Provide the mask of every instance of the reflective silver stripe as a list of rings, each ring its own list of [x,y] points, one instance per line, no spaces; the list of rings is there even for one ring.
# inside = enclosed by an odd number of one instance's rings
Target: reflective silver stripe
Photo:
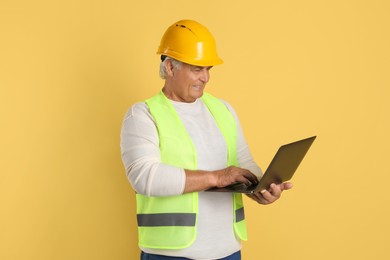
[[[236,210],[235,215],[236,213],[236,222],[239,222],[245,219],[244,210],[243,206],[242,208]]]
[[[138,227],[142,227],[149,226],[149,227],[156,226],[195,226],[196,218],[196,214],[194,213],[162,213],[158,214],[137,214]]]

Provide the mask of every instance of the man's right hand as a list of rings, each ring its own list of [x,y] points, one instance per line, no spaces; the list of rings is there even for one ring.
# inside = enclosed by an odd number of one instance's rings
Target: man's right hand
[[[220,188],[228,186],[234,184],[238,183],[242,183],[249,186],[258,183],[257,177],[252,173],[249,170],[233,166],[232,166],[219,170],[213,171],[191,170],[185,170],[186,177],[186,181],[185,188],[183,193],[202,191],[217,187]]]
[[[249,170],[233,166],[230,166],[222,170],[216,171],[216,187],[220,188],[228,186],[233,184],[240,183],[250,186],[258,183],[258,180],[256,176],[251,172]]]

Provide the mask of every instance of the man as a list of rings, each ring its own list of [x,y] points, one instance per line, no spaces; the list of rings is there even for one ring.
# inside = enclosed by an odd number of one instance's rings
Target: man
[[[213,187],[222,187],[239,182],[248,184],[257,183],[262,173],[254,161],[245,140],[236,114],[229,104],[206,93],[204,89],[210,77],[210,70],[213,66],[221,64],[222,60],[218,57],[214,38],[204,26],[194,21],[182,20],[169,27],[162,38],[157,53],[161,55],[160,75],[165,81],[162,91],[143,102],[134,104],[129,110],[124,120],[121,135],[122,157],[130,183],[136,192],[139,245],[142,251],[140,260],[155,259],[241,259],[241,240],[247,240],[246,227],[241,194],[224,192],[218,193],[205,191]],[[269,189],[249,196],[260,204],[269,204],[278,199],[283,191],[292,187],[291,182],[277,185],[273,184]]]

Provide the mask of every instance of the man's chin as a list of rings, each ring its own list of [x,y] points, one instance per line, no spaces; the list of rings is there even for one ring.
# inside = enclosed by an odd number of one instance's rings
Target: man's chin
[[[204,89],[205,88],[200,89],[198,88],[194,88],[192,92],[193,96],[197,96],[201,97],[203,95]]]

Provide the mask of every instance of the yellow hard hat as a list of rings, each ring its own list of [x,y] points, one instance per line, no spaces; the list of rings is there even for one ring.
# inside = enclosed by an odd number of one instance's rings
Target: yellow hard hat
[[[224,63],[218,56],[217,54],[215,41],[212,35],[207,28],[195,21],[189,20],[182,20],[175,23],[168,28],[161,39],[160,45],[157,51],[157,54],[170,57],[188,64],[199,66],[212,66]]]

